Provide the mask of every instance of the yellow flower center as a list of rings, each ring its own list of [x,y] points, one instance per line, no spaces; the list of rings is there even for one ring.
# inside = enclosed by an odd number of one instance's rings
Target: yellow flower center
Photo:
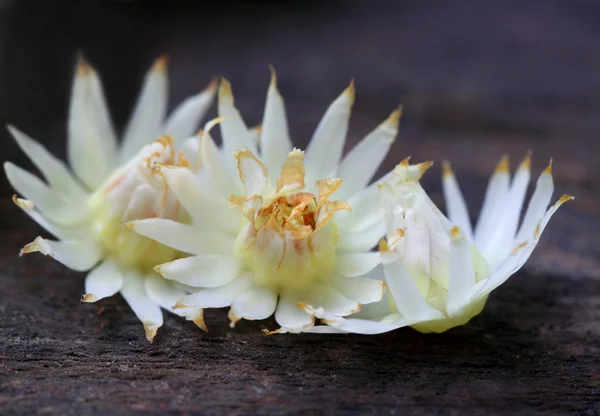
[[[136,158],[113,174],[106,183],[89,197],[88,206],[91,213],[92,231],[96,239],[102,246],[105,258],[111,258],[125,268],[133,268],[144,272],[149,271],[156,265],[171,261],[178,257],[178,251],[136,233],[125,226],[126,222],[134,220],[161,217],[181,221],[182,211],[179,204],[169,191],[158,167],[159,164],[176,164],[183,167],[187,163],[182,156],[176,161],[171,137],[163,137],[144,148]]]
[[[338,228],[333,219],[334,213],[342,209],[350,210],[345,202],[327,200],[343,182],[339,179],[326,179],[317,181],[318,196],[300,191],[305,187],[304,180],[303,152],[295,150],[289,154],[284,163],[277,187],[270,197],[264,198],[260,195],[237,196],[233,195],[228,198],[229,204],[242,212],[248,222],[238,237],[236,245],[236,252],[246,269],[251,271],[257,284],[274,289],[278,292],[287,289],[297,290],[303,289],[318,280],[326,279],[334,269],[336,264],[336,250],[339,238]],[[241,166],[250,159],[252,163],[260,164],[261,168],[254,171],[267,173],[265,166],[248,151],[236,154]],[[244,181],[244,172],[240,171],[240,175]]]

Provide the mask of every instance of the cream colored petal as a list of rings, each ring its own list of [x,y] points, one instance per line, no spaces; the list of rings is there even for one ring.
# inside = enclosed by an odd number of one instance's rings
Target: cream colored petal
[[[251,152],[247,150],[236,151],[235,156],[237,160],[237,167],[240,179],[244,185],[246,196],[261,195],[266,188],[268,181],[268,171],[267,166],[256,158]]]
[[[292,143],[290,138],[286,113],[284,101],[277,88],[277,77],[274,69],[271,66],[271,82],[267,94],[260,138],[261,159],[272,169],[272,177],[273,183],[276,179],[276,168],[281,166],[288,155],[292,150]]]
[[[536,234],[536,228],[543,218],[550,203],[554,188],[552,173],[552,160],[547,168],[542,172],[537,181],[535,190],[530,200],[521,226],[513,243],[518,244],[524,241],[539,238],[539,232]]]
[[[224,285],[218,287],[202,289],[196,292],[179,299],[176,306],[177,308],[186,307],[218,308],[230,306],[235,299],[252,288],[252,280],[248,275],[244,275],[235,279]]]
[[[89,270],[100,260],[101,252],[98,246],[92,241],[55,241],[43,239],[42,237],[37,237],[34,241],[23,247],[20,252],[20,256],[34,252],[38,252],[51,257],[73,270],[80,271],[85,271]]]
[[[167,279],[176,281],[180,283],[196,287],[214,287],[226,284],[240,275],[240,266],[238,262],[234,257],[212,254],[205,254],[196,256],[184,258],[160,265],[155,267],[155,270]]]
[[[401,116],[401,109],[397,109],[382,123],[353,148],[344,158],[336,175],[344,180],[344,184],[341,188],[337,197],[341,199],[345,199],[360,191],[365,188],[382,163],[397,135],[398,131],[399,120]]]
[[[411,325],[417,322],[415,319],[405,318],[398,314],[390,315],[389,319],[381,321],[361,319],[345,318],[334,315],[325,311],[318,311],[317,317],[321,318],[321,322],[330,326],[334,330],[331,332],[343,332],[369,335],[378,334],[389,332],[399,328]],[[314,326],[304,332],[314,332],[321,333],[328,332],[324,329],[313,330]]]
[[[505,200],[497,201],[501,208],[499,208],[500,214],[496,217],[494,227],[492,227],[485,240],[476,242],[481,252],[488,261],[492,269],[507,256],[511,249],[511,246],[516,234],[527,189],[530,179],[530,159],[528,154],[515,173]]]
[[[164,134],[173,137],[176,145],[194,134],[197,130],[201,120],[202,120],[211,106],[217,89],[217,82],[212,82],[207,88],[199,93],[184,100],[172,113],[165,122],[162,130]]]
[[[192,321],[199,327],[205,331],[207,330],[204,320],[203,308],[173,308],[179,299],[187,293],[180,290],[171,282],[166,280],[155,273],[149,273],[144,280],[144,286],[146,294],[150,299],[164,309],[179,316],[185,317],[187,321]]]
[[[279,178],[277,180],[277,192],[280,192],[283,188],[284,190],[295,191],[304,188],[305,184],[304,179],[305,175],[304,158],[304,152],[294,148],[285,158],[284,162],[283,162]]]
[[[28,200],[17,198],[15,194],[13,197],[13,202],[38,224],[60,240],[85,240],[89,234],[89,230],[86,224],[75,226],[69,226],[56,224],[46,218],[36,210],[33,202]]]
[[[385,236],[385,225],[384,221],[380,221],[369,228],[358,231],[345,232],[344,230],[340,230],[340,239],[338,249],[338,251],[344,251],[363,252],[368,251],[377,245],[380,239]]]
[[[161,127],[165,119],[167,107],[168,93],[167,58],[163,56],[157,59],[150,70],[146,75],[142,89],[129,122],[125,130],[121,150],[121,163],[125,163],[147,144],[158,138],[161,133]]]
[[[342,252],[337,254],[336,263],[336,269],[339,274],[345,277],[354,278],[352,277],[362,276],[373,270],[376,266],[380,264],[381,260],[380,254],[377,252]]]
[[[359,277],[353,278],[349,278],[339,277],[335,283],[335,288],[344,296],[349,299],[358,301],[361,304],[368,304],[380,301],[385,293],[386,284],[382,281],[366,278]]]
[[[287,330],[298,331],[306,330],[314,325],[314,317],[307,313],[302,308],[298,307],[299,298],[297,294],[292,292],[293,293],[283,293],[280,299],[275,312],[275,319],[279,325]]]
[[[307,147],[305,163],[306,169],[310,176],[308,180],[309,183],[320,178],[332,176],[337,170],[339,162],[341,158],[348,129],[349,118],[354,100],[355,92],[353,81],[348,88],[330,105],[315,131]]]
[[[161,200],[161,194],[147,184],[143,184],[132,190],[127,190],[130,195],[128,203],[121,218],[121,222],[126,222],[158,216],[163,214],[159,210],[159,203]]]
[[[120,291],[124,282],[124,278],[123,273],[119,269],[116,263],[111,260],[105,260],[87,274],[85,281],[85,293],[82,297],[82,302],[95,302],[101,299],[112,296]]]
[[[179,148],[180,152],[189,163],[189,168],[194,172],[198,172],[202,167],[202,162],[200,144],[200,137],[195,136],[184,140]]]
[[[9,124],[7,128],[19,146],[41,172],[51,188],[63,194],[82,199],[87,197],[87,193],[69,171],[64,162],[55,157],[42,145],[17,129]]]
[[[68,146],[67,150],[69,164],[81,181],[91,190],[96,189],[110,174],[112,170],[119,165],[116,135],[114,131],[99,77],[93,68],[84,61],[79,61],[72,88],[69,112],[68,131]]]
[[[475,241],[480,248],[483,244],[487,242],[492,234],[503,209],[503,205],[507,199],[509,191],[510,175],[508,158],[505,154],[497,165],[495,171],[489,181],[481,210],[476,225],[474,235]]]
[[[193,174],[189,169],[183,168],[167,168],[163,167],[161,171],[168,184],[169,188],[175,195],[185,209],[191,216],[195,225],[201,228],[211,230],[221,230],[226,233],[236,235],[239,230],[239,216],[235,210],[229,208],[226,204],[225,199],[221,200],[211,195],[210,190],[203,189],[200,179]]]
[[[241,194],[243,188],[238,177],[238,172],[235,171],[235,159],[232,160],[231,166],[226,165],[230,159],[227,154],[228,150],[224,149],[223,153],[220,153],[210,134],[210,130],[223,119],[215,119],[206,124],[201,137],[201,147],[202,165],[206,170],[212,181],[217,192],[226,197],[230,194]]]
[[[235,108],[233,95],[231,89],[231,84],[226,79],[222,79],[219,87],[218,100],[218,115],[223,119],[220,125],[222,136],[223,146],[225,157],[229,164],[229,159],[233,157],[233,152],[245,149],[247,149],[256,155],[257,151],[256,144],[248,128],[240,115],[239,111]]]
[[[34,203],[36,208],[48,219],[59,225],[72,225],[80,223],[87,219],[88,213],[85,206],[81,200],[70,198],[58,192],[52,190],[38,178],[34,175],[9,162],[5,162],[4,169],[9,182],[15,190]]]
[[[308,305],[315,309],[321,308],[327,312],[339,316],[346,316],[359,311],[361,307],[360,303],[355,299],[350,299],[345,296],[335,288],[329,287],[322,285],[316,284],[302,294],[301,302]]]
[[[231,306],[230,317],[233,325],[238,319],[255,320],[259,320],[266,319],[274,313],[277,303],[277,294],[270,289],[257,287],[242,294],[235,299]]]
[[[443,169],[443,179],[442,179],[444,198],[445,200],[448,217],[452,223],[459,227],[466,235],[469,240],[473,241],[474,237],[467,207],[462,193],[452,170],[448,162],[444,162]]]
[[[163,318],[160,306],[148,297],[145,291],[144,277],[136,272],[129,271],[125,277],[125,281],[121,293],[124,298],[144,326],[147,340],[152,342],[158,329],[163,325]]]
[[[233,256],[233,250],[235,241],[235,237],[216,231],[204,230],[193,225],[183,224],[169,219],[157,218],[135,221],[126,224],[129,228],[142,235],[157,241],[160,243],[186,253],[198,255],[203,254],[217,254]]]
[[[383,258],[384,269],[387,285],[399,312],[406,318],[414,318],[420,320],[439,319],[443,319],[443,314],[429,305],[426,300],[417,288],[413,279],[394,253],[386,253]]]
[[[476,283],[476,278],[471,251],[471,246],[469,242],[462,232],[458,227],[454,227],[451,231],[450,258],[450,267],[448,293],[448,297],[446,311],[450,317],[460,315],[468,300],[468,296],[474,288]]]

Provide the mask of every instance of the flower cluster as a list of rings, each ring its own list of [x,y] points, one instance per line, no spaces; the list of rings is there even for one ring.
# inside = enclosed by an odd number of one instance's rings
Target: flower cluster
[[[149,74],[119,147],[96,72],[85,61],[78,64],[72,94],[69,121],[68,153],[70,169],[34,140],[10,126],[13,137],[42,173],[46,182],[8,162],[4,165],[7,178],[22,197],[13,197],[14,203],[59,240],[38,237],[21,250],[21,254],[41,252],[78,271],[88,271],[82,302],[93,302],[120,292],[144,326],[148,340],[152,341],[163,321],[161,307],[192,321],[205,330],[203,309],[228,307],[231,327],[241,320],[263,320],[273,315],[279,327],[267,333],[332,332],[379,333],[410,325],[421,332],[440,332],[465,323],[481,311],[490,292],[519,270],[530,256],[551,216],[570,196],[563,196],[547,211],[553,191],[551,163],[541,174],[521,222],[521,214],[530,177],[529,154],[511,180],[506,156],[500,161],[489,183],[480,217],[474,230],[463,197],[449,164],[444,164],[443,185],[448,218],[434,204],[418,182],[432,162],[411,165],[406,158],[390,173],[370,183],[397,136],[401,108],[394,111],[347,154],[343,153],[355,91],[353,82],[328,107],[304,152],[292,146],[283,99],[278,90],[274,69],[267,94],[261,128],[249,129],[236,108],[230,83],[223,78],[218,88],[218,116],[193,135],[217,91],[216,83],[182,103],[165,122],[167,89],[166,60],[159,57]],[[216,146],[210,131],[219,127],[223,146]]]

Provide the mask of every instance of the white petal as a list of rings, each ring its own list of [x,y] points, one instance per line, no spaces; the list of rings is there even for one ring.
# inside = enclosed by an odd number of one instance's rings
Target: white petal
[[[77,198],[83,198],[87,197],[87,193],[83,188],[75,179],[66,166],[61,160],[55,157],[42,145],[17,129],[9,124],[7,128],[19,146],[27,155],[42,174],[50,186],[50,187],[59,192]]]
[[[385,283],[374,279],[357,277],[357,278],[342,278],[337,279],[335,286],[346,298],[355,300],[362,304],[367,304],[380,301],[382,298],[385,291]]]
[[[297,305],[299,300],[295,293],[288,294],[283,293],[280,299],[275,312],[275,318],[277,322],[282,328],[296,330],[303,330],[312,327],[314,324],[314,317],[310,315]]]
[[[370,227],[363,230],[346,232],[344,230],[340,230],[340,240],[339,242],[338,251],[348,251],[365,252],[376,246],[379,241],[385,234],[385,221],[379,221],[379,222]]]
[[[157,139],[161,133],[161,127],[165,118],[167,106],[168,94],[167,64],[166,57],[160,57],[155,62],[152,68],[146,75],[140,96],[139,96],[132,115],[126,128],[121,148],[121,162],[124,163],[131,159],[141,149],[147,144]]]
[[[329,313],[339,316],[345,316],[360,311],[360,303],[354,299],[349,299],[336,289],[322,285],[315,284],[309,290],[302,294],[301,301],[302,303],[310,305],[314,309],[322,308]]]
[[[185,317],[188,320],[192,321],[203,330],[207,330],[204,321],[203,310],[200,308],[174,308],[179,299],[187,293],[179,289],[171,282],[166,280],[154,272],[145,276],[145,291],[148,297],[164,309],[179,316]]]
[[[171,190],[185,209],[191,215],[194,224],[204,229],[205,227],[210,230],[222,230],[236,235],[239,230],[239,214],[234,210],[228,207],[224,198],[222,201],[202,188],[200,180],[189,169],[183,168],[162,168],[161,170]]]
[[[504,156],[498,164],[495,171],[489,181],[484,199],[483,205],[479,215],[474,234],[476,243],[479,247],[490,238],[492,232],[497,224],[498,219],[501,215],[502,210],[508,196],[510,179],[508,161],[507,156]]]
[[[47,219],[34,208],[34,202],[18,198],[13,195],[13,202],[38,224],[60,240],[85,240],[89,234],[89,229],[86,224],[75,226],[68,226],[57,224]]]
[[[458,315],[466,304],[467,298],[473,289],[476,283],[476,278],[475,271],[471,254],[471,247],[469,242],[458,227],[454,227],[451,232],[450,257],[450,267],[448,293],[446,312],[450,316]]]
[[[68,161],[74,172],[85,185],[91,190],[96,189],[109,176],[111,171],[118,166],[117,140],[103,93],[101,83],[95,71],[86,63],[81,61],[78,66],[73,85],[69,112],[68,133]]]
[[[87,219],[88,214],[84,203],[80,200],[70,198],[58,192],[52,190],[36,176],[15,165],[10,162],[5,162],[4,167],[7,178],[13,188],[27,199],[32,201],[40,212],[48,219],[60,225],[70,225],[77,224]]]
[[[526,245],[515,247],[510,254],[507,259],[505,259],[485,282],[477,294],[477,298],[487,294],[504,283],[508,278],[522,267],[528,259],[539,241],[539,239],[550,219],[562,204],[574,198],[567,195],[563,195],[546,213],[539,224],[539,229],[536,225],[536,234],[537,238],[533,238],[529,239]]]
[[[267,166],[257,159],[251,152],[245,150],[243,151],[237,151],[235,154],[237,161],[237,168],[239,173],[240,179],[244,185],[246,196],[261,195],[268,183],[268,173]]]
[[[466,235],[469,240],[473,241],[473,233],[468,211],[463,195],[449,164],[446,161],[443,166],[444,170],[442,182],[445,202],[449,220],[455,225],[459,227]]]
[[[260,320],[265,319],[272,315],[276,308],[277,302],[277,294],[271,290],[264,288],[257,287],[244,293],[235,299],[231,306],[230,316],[232,319],[232,323],[240,319],[255,320]]]
[[[134,190],[124,189],[130,196],[127,204],[122,215],[121,221],[125,222],[142,219],[161,214],[157,212],[157,202],[161,200],[161,195],[153,188],[147,184],[143,184],[133,189]]]
[[[148,341],[152,342],[157,330],[163,325],[163,318],[160,306],[148,297],[145,290],[144,278],[136,272],[129,271],[125,277],[125,282],[120,292],[141,322],[143,323]]]
[[[217,85],[213,82],[203,91],[184,100],[172,113],[165,122],[163,129],[164,134],[172,137],[176,145],[196,133],[201,120],[204,117],[211,105],[215,95]]]
[[[271,178],[273,182],[277,179],[278,169],[283,163],[289,152],[292,152],[292,143],[290,138],[284,101],[277,88],[277,78],[274,69],[271,67],[272,74],[271,81],[267,94],[260,138],[260,142],[261,158],[266,165],[271,168]]]
[[[443,318],[442,313],[431,307],[420,293],[412,278],[401,263],[393,253],[386,253],[384,258],[384,270],[386,277],[386,282],[390,292],[393,297],[399,312],[405,317],[410,318],[417,318],[422,320],[437,319]]]
[[[110,260],[106,260],[96,267],[86,276],[85,283],[85,293],[82,297],[82,302],[95,302],[101,299],[112,296],[120,291],[124,282],[124,277],[122,273],[119,269],[116,263]]]
[[[368,335],[385,333],[402,327],[411,325],[415,323],[415,319],[403,318],[398,314],[394,314],[394,319],[390,319],[383,322],[371,320],[347,318],[340,317],[324,311],[320,311],[317,315],[323,323],[331,326],[336,332],[344,332],[362,334]],[[304,332],[314,332],[321,333],[327,331],[323,329],[314,330],[311,328]]]
[[[333,176],[337,170],[339,162],[341,158],[347,133],[350,114],[354,100],[355,92],[354,85],[352,82],[349,87],[330,105],[315,131],[308,145],[306,152],[305,164],[307,175],[307,183],[311,183],[321,178]]]
[[[243,275],[222,286],[211,288],[202,289],[197,292],[191,294],[183,297],[177,302],[177,307],[191,307],[214,308],[226,307],[231,305],[235,299],[247,291],[252,287],[252,279],[247,275]]]
[[[233,152],[245,149],[247,149],[256,154],[256,144],[252,137],[252,135],[241,117],[239,112],[234,105],[234,98],[231,89],[231,85],[226,79],[222,79],[220,84],[218,98],[218,115],[223,118],[220,125],[222,137],[225,159],[228,164],[233,156]]]
[[[181,145],[179,146],[179,150],[188,161],[189,163],[189,167],[193,172],[197,172],[201,169],[202,165],[201,151],[200,146],[200,137],[195,136],[187,139],[183,141]]]
[[[156,271],[169,280],[174,280],[180,283],[196,287],[214,287],[226,284],[240,275],[240,267],[238,262],[234,257],[212,254],[202,255],[184,258],[160,265],[155,267]]]
[[[214,184],[214,187],[222,196],[226,197],[231,194],[241,194],[242,188],[239,180],[236,176],[239,174],[233,169],[235,166],[235,159],[233,159],[230,167],[225,163],[230,160],[226,154],[228,150],[224,149],[225,154],[221,154],[215,144],[209,132],[221,119],[216,119],[206,123],[201,139],[201,150],[202,164]]]
[[[34,241],[28,244],[21,250],[20,255],[35,252],[39,252],[45,255],[49,255],[72,270],[81,271],[86,271],[92,268],[100,259],[101,255],[101,251],[97,245],[92,241],[55,241],[43,239],[42,237],[37,237]]]
[[[535,230],[537,226],[545,215],[547,207],[550,203],[554,188],[553,180],[551,171],[552,167],[552,161],[549,165],[542,173],[537,181],[535,190],[530,200],[521,226],[514,241],[515,244],[534,238]]]
[[[361,231],[373,226],[373,225],[384,220],[384,215],[380,199],[376,192],[361,192],[348,199],[347,201],[351,208],[351,211],[340,211],[336,216],[336,221],[341,229],[352,231]]]
[[[512,248],[512,244],[516,235],[519,220],[530,178],[530,166],[529,156],[527,156],[518,169],[511,184],[506,200],[497,202],[501,207],[501,214],[496,219],[495,228],[486,241],[481,241],[480,250],[489,263],[492,269],[507,256]]]
[[[216,254],[229,255],[233,256],[233,250],[235,241],[234,237],[215,231],[204,231],[194,225],[183,224],[169,219],[157,218],[152,218],[144,220],[134,221],[127,224],[129,228],[142,235],[157,241],[160,243],[186,253],[193,254]]]
[[[343,276],[350,278],[358,276],[362,276],[370,272],[381,262],[381,258],[379,252],[351,252],[347,253],[343,252],[337,254],[336,263],[336,268],[338,273]]]
[[[398,109],[391,114],[388,118],[369,134],[350,151],[343,159],[338,172],[337,176],[345,181],[339,191],[337,198],[344,199],[365,188],[385,158],[398,132],[399,119],[402,111]]]

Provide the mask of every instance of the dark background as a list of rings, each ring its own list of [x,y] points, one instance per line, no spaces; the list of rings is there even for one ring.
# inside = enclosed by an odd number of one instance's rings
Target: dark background
[[[0,123],[11,122],[46,145],[55,154],[64,158],[69,91],[77,55],[81,52],[100,72],[115,125],[123,129],[146,71],[158,54],[170,54],[171,106],[203,88],[213,75],[224,75],[231,81],[239,108],[250,126],[260,122],[269,75],[267,63],[276,66],[295,145],[304,147],[325,108],[354,77],[358,88],[347,146],[352,146],[402,102],[405,112],[399,136],[381,172],[410,154],[416,162],[433,158],[437,165],[424,177],[424,186],[440,203],[439,164],[444,159],[451,159],[473,213],[480,207],[487,179],[502,153],[508,152],[515,163],[531,148],[535,176],[553,155],[557,198],[565,191],[577,197],[556,214],[527,266],[492,295],[483,313],[469,324],[440,335],[422,335],[408,328],[380,336],[263,336],[259,329],[276,327],[274,321],[241,323],[232,331],[222,310],[207,312],[208,335],[170,315],[153,344],[146,343],[141,325],[118,296],[92,305],[79,304],[84,276],[41,256],[17,257],[18,249],[41,231],[9,202],[10,186],[0,179],[0,409],[1,414],[30,413],[97,414],[152,411],[159,413],[388,413],[392,414],[501,413],[599,414],[600,374],[600,144],[600,3],[593,1],[303,1],[259,2],[90,2],[0,1]],[[0,134],[1,159],[32,167],[4,130]]]

